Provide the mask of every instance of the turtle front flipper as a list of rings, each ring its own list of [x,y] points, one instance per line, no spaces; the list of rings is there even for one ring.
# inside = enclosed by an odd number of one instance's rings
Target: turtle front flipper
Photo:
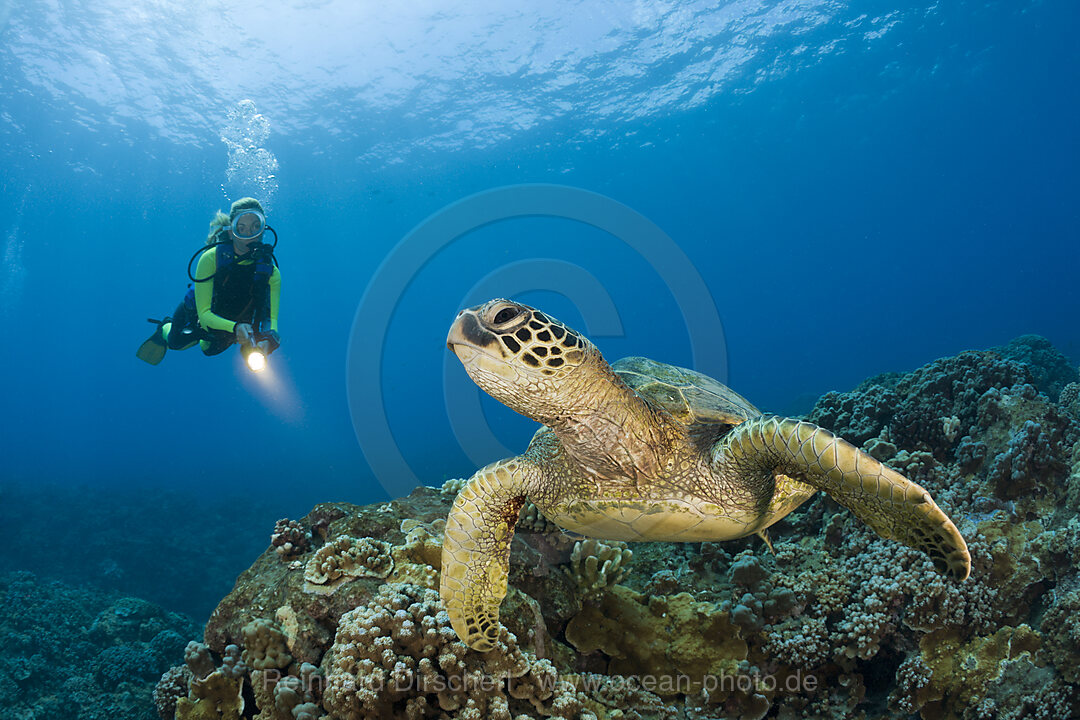
[[[952,521],[936,504],[926,490],[827,430],[808,422],[772,416],[760,416],[738,425],[718,443],[713,453],[713,461],[719,473],[737,473],[745,477],[765,472],[782,473],[826,492],[884,538],[898,541],[928,554],[938,571],[964,581],[970,574],[971,560],[965,541]]]
[[[499,607],[507,591],[510,547],[520,510],[525,501],[526,481],[535,468],[519,457],[493,463],[477,471],[458,495],[448,516],[444,534],[441,567],[440,595],[454,630],[469,647],[482,652],[492,650],[499,635]]]

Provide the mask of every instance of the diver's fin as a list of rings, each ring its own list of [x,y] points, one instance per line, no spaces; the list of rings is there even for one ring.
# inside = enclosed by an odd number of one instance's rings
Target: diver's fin
[[[155,331],[148,339],[141,344],[136,353],[136,357],[152,365],[156,365],[160,363],[166,354],[167,346],[162,330],[162,326],[169,321],[169,318],[160,321],[152,319],[148,319],[148,321],[157,324]]]
[[[164,357],[168,347],[155,337],[151,337],[144,342],[138,349],[136,353],[136,357],[152,365],[156,365],[160,363]]]

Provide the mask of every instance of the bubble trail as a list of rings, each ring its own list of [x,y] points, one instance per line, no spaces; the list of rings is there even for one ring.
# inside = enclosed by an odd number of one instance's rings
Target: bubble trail
[[[228,151],[228,163],[226,171],[226,182],[221,186],[226,199],[235,200],[245,196],[254,196],[259,200],[268,212],[278,188],[277,172],[278,162],[274,154],[262,146],[269,137],[271,130],[269,119],[259,113],[253,100],[244,99],[230,110],[220,136]]]
[[[0,314],[6,314],[11,312],[21,299],[27,273],[23,261],[24,240],[21,235],[21,223],[24,215],[27,198],[31,190],[31,186],[27,185],[23,192],[13,226],[8,232],[5,239],[2,266],[0,266]]]

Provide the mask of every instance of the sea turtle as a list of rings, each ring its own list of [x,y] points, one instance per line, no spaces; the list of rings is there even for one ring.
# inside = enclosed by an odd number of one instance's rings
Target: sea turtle
[[[881,535],[927,553],[938,571],[963,581],[970,574],[970,557],[964,538],[926,490],[829,431],[806,421],[765,414],[720,382],[696,372],[633,356],[609,366],[593,343],[550,316],[520,303],[499,299],[459,312],[446,341],[475,383],[506,406],[543,424],[522,455],[493,463],[477,471],[457,496],[445,525],[440,592],[454,630],[467,645],[482,652],[492,648],[499,632],[499,606],[507,590],[509,550],[520,508],[530,499],[549,520],[568,530],[591,537],[624,541],[718,541],[760,532],[798,507],[817,490],[823,490]]]

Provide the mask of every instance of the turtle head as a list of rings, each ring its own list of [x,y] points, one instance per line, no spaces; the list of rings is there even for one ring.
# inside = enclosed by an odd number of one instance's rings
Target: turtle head
[[[572,402],[575,388],[582,379],[580,369],[603,359],[592,343],[560,322],[529,306],[503,299],[495,299],[481,305],[460,311],[447,336],[447,345],[463,364],[471,379],[492,397],[518,412],[541,422],[562,414]]]

